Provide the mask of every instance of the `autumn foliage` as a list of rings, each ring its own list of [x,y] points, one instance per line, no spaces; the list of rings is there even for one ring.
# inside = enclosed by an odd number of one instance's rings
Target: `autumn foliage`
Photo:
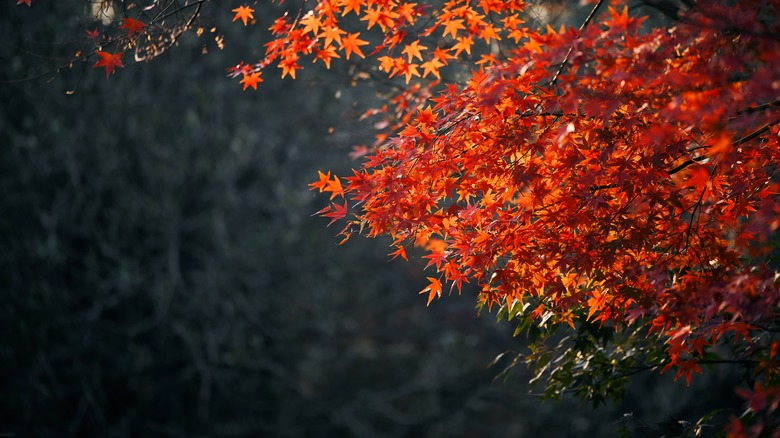
[[[574,329],[592,323],[664,342],[666,355],[651,365],[662,371],[672,370],[689,381],[702,362],[729,360],[754,363],[755,391],[765,402],[754,412],[767,418],[759,427],[771,427],[779,399],[776,332],[779,300],[774,247],[780,212],[777,177],[780,92],[780,3],[699,1],[689,9],[680,9],[672,24],[655,28],[643,26],[644,18],[628,14],[628,5],[595,3],[592,17],[581,28],[530,30],[517,15],[525,7],[521,1],[446,2],[441,5],[359,1],[323,1],[298,16],[281,17],[270,30],[278,37],[267,45],[267,56],[260,67],[275,63],[291,76],[304,55],[323,62],[350,53],[360,54],[361,33],[342,30],[341,18],[354,13],[368,30],[379,28],[382,38],[371,52],[379,70],[410,85],[382,110],[397,122],[394,136],[380,141],[342,188],[339,178],[325,175],[311,186],[337,197],[322,215],[346,220],[345,236],[361,231],[370,236],[389,235],[394,239],[395,255],[406,257],[406,245],[422,247],[433,275],[424,291],[429,303],[448,289],[460,291],[464,282],[478,286],[480,302],[511,314],[524,313],[537,324],[567,324]],[[472,72],[437,89],[443,66],[465,55],[474,65]],[[729,344],[735,354],[723,359],[715,353],[721,344]]]
[[[323,171],[311,187],[329,195],[331,204],[319,213],[344,227],[342,235],[391,236],[394,257],[406,258],[410,246],[422,249],[429,284],[423,291],[428,302],[469,285],[477,289],[479,304],[513,320],[541,346],[557,326],[568,327],[591,344],[558,345],[557,356],[570,366],[565,373],[549,367],[554,358],[533,349],[525,358],[555,395],[568,387],[594,398],[616,381],[606,379],[601,389],[584,383],[588,372],[623,377],[641,369],[669,371],[688,381],[708,363],[732,363],[749,367],[749,386],[738,389],[751,410],[744,423],[735,418],[729,429],[733,435],[772,434],[778,425],[780,367],[778,258],[780,129],[780,1],[647,1],[643,8],[620,1],[589,2],[586,17],[576,28],[530,27],[523,0],[408,2],[400,0],[322,0],[296,5],[273,23],[263,59],[228,69],[246,88],[256,89],[270,67],[293,79],[305,63],[354,62],[370,76],[398,80],[399,89],[365,117],[383,120],[374,145],[351,175],[339,177]],[[98,50],[96,67],[104,67],[107,75],[124,64],[114,54]],[[127,17],[120,26],[130,38],[145,33],[146,23]],[[238,5],[233,20],[249,25],[258,6]],[[598,351],[584,347],[603,341],[612,346]]]

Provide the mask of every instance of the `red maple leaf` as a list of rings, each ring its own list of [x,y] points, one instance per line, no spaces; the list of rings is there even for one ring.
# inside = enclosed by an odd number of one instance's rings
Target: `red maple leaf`
[[[331,218],[331,220],[328,224],[328,226],[341,219],[346,216],[348,208],[348,204],[345,202],[343,205],[333,204],[316,213],[316,214],[320,214],[325,217]]]
[[[147,24],[136,19],[130,18],[121,18],[121,24],[119,27],[127,30],[129,37],[141,31]]]
[[[25,4],[29,7],[31,6],[31,0],[18,0],[16,5]]]
[[[98,51],[94,52],[101,58],[93,65],[93,68],[105,67],[107,77],[112,73],[116,67],[123,67],[122,57],[124,53],[111,53],[103,51]]]
[[[99,32],[97,28],[96,28],[92,30],[86,30],[86,33],[89,39],[94,39],[98,38],[99,34]]]

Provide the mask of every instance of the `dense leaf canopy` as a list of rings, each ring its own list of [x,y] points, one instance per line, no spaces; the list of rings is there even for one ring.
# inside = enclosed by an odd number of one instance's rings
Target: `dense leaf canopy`
[[[295,78],[305,60],[329,67],[336,61],[350,64],[355,81],[390,82],[393,87],[365,117],[374,119],[378,131],[373,145],[355,150],[363,162],[346,178],[323,171],[311,187],[331,197],[322,215],[344,226],[342,235],[391,236],[396,257],[406,258],[409,246],[421,248],[428,263],[427,302],[471,283],[477,290],[479,303],[514,320],[538,342],[525,360],[535,366],[552,396],[572,387],[592,398],[617,391],[612,384],[640,369],[671,370],[688,382],[704,363],[730,362],[748,366],[749,388],[740,391],[749,401],[748,429],[735,418],[732,433],[754,435],[777,428],[780,295],[775,248],[780,220],[780,185],[776,176],[780,155],[780,2],[703,0],[627,2],[591,1],[577,27],[532,27],[524,1],[456,0],[417,3],[393,0],[322,0],[295,5],[273,22],[262,59],[235,64],[228,73],[255,90],[269,68],[279,68],[282,77]],[[139,60],[158,53],[172,38],[153,39],[168,14],[139,14],[101,37],[116,51],[96,50],[96,68],[104,67],[107,75],[122,67],[121,50],[133,50]],[[551,355],[541,347],[561,325],[578,334],[572,343],[561,342]],[[232,10],[241,26],[252,25],[257,10],[247,4]],[[600,374],[615,377],[600,387],[591,380]]]
[[[380,70],[411,84],[383,110],[399,120],[394,136],[379,142],[342,191],[338,178],[320,180],[314,187],[352,201],[355,211],[342,234],[364,229],[369,236],[391,235],[401,256],[407,243],[423,247],[436,276],[429,277],[428,302],[441,294],[444,281],[460,291],[463,282],[477,283],[482,304],[505,306],[509,314],[525,313],[537,323],[610,326],[622,333],[638,332],[665,343],[666,357],[655,362],[689,380],[725,336],[735,355],[726,360],[757,361],[755,390],[768,400],[762,413],[777,408],[775,355],[780,344],[769,334],[776,327],[780,297],[772,259],[775,232],[780,223],[776,171],[780,161],[778,108],[780,9],[778,2],[726,2],[704,0],[677,10],[670,25],[643,28],[643,18],[629,14],[628,6],[615,3],[593,20],[604,2],[598,2],[580,28],[537,31],[522,26],[516,15],[525,7],[521,2],[446,2],[439,8],[399,2],[322,2],[299,18],[280,19],[271,31],[279,37],[269,44],[265,63],[293,63],[300,55],[323,53],[338,44],[348,58],[352,48],[341,39],[336,17],[355,12],[371,28],[378,25],[385,37],[375,50]],[[458,84],[446,82],[443,91],[435,91],[440,67],[465,54],[476,66]],[[334,203],[325,216],[346,217],[346,205]],[[481,38],[486,48],[479,53],[471,47]]]
[[[421,76],[414,60],[446,64],[449,58],[472,54],[472,46],[480,37],[487,46],[461,84],[445,84],[445,90],[434,93],[435,82],[409,87],[386,110],[401,119],[394,136],[379,143],[342,191],[337,179],[320,180],[314,187],[350,199],[357,209],[343,234],[363,229],[370,236],[390,234],[401,256],[407,243],[422,246],[437,277],[429,277],[428,302],[441,294],[444,281],[459,290],[464,282],[477,283],[482,304],[504,306],[509,314],[526,313],[538,323],[597,324],[663,341],[667,356],[654,364],[689,380],[725,336],[735,356],[723,360],[757,361],[755,390],[769,400],[769,411],[777,407],[775,331],[780,301],[774,262],[775,229],[780,225],[776,171],[780,157],[778,109],[780,6],[777,2],[742,2],[700,1],[675,11],[672,24],[643,27],[644,18],[629,14],[628,5],[615,4],[593,21],[603,2],[598,2],[580,28],[537,31],[521,26],[516,14],[524,5],[513,2],[448,2],[438,9],[414,8],[406,15],[403,3],[372,3],[364,16],[370,29],[379,10],[385,39],[377,48],[379,69],[405,78],[439,76],[430,63]],[[273,31],[283,36],[270,46],[268,62],[329,42],[283,24]],[[349,3],[322,2],[305,17],[336,17],[331,7],[344,14],[357,7]],[[336,202],[325,214],[340,218],[348,213]],[[401,56],[385,62],[401,46]]]

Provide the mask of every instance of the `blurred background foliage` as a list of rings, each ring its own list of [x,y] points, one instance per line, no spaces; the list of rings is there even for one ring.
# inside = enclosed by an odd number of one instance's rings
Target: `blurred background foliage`
[[[267,75],[260,91],[242,92],[236,81],[225,77],[225,67],[258,56],[260,35],[277,11],[258,11],[259,25],[249,28],[229,24],[228,5],[211,5],[209,15],[217,19],[216,32],[182,37],[177,47],[148,64],[131,63],[109,79],[86,63],[48,74],[73,56],[68,42],[82,40],[87,20],[78,3],[34,1],[31,8],[0,1],[0,240],[1,328],[0,433],[16,436],[172,436],[337,436],[376,437],[603,436],[627,431],[639,436],[657,436],[664,430],[659,421],[680,429],[679,419],[696,418],[733,395],[726,377],[695,379],[695,389],[670,384],[673,376],[639,376],[622,402],[596,408],[569,398],[545,403],[528,391],[529,373],[517,366],[505,381],[493,381],[507,363],[488,366],[503,351],[525,351],[522,339],[512,337],[513,327],[486,314],[477,319],[473,292],[436,301],[428,309],[418,291],[425,285],[421,262],[388,262],[386,241],[354,238],[342,247],[323,219],[310,216],[328,201],[307,189],[319,169],[347,173],[350,146],[370,141],[370,127],[353,122],[374,95],[371,89],[351,89],[347,67],[330,72],[305,70],[297,81],[281,81]],[[224,36],[225,50],[219,50],[213,36]]]

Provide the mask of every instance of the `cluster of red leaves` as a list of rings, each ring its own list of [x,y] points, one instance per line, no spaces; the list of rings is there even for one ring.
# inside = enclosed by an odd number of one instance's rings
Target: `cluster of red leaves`
[[[370,28],[378,25],[384,38],[375,47],[379,69],[392,76],[440,78],[438,69],[457,56],[470,55],[475,38],[488,43],[504,38],[515,45],[501,58],[488,52],[462,86],[450,85],[428,106],[393,107],[405,122],[394,137],[382,143],[343,186],[326,174],[312,187],[352,201],[357,210],[342,234],[358,229],[372,236],[393,236],[396,256],[406,256],[405,244],[425,248],[429,265],[438,274],[424,291],[430,301],[441,294],[443,281],[460,290],[465,281],[479,286],[479,299],[488,306],[532,299],[543,304],[535,312],[554,312],[556,320],[573,325],[578,312],[585,312],[589,320],[624,327],[642,321],[667,344],[668,366],[689,381],[705,351],[726,335],[751,350],[766,350],[754,334],[776,325],[780,312],[780,290],[775,269],[766,261],[780,222],[780,185],[776,176],[780,155],[780,1],[725,2],[701,0],[672,27],[647,30],[618,3],[600,23],[583,29],[539,32],[523,27],[516,14],[523,2],[449,0],[439,10],[397,1],[323,0],[300,18],[281,17],[271,30],[278,37],[268,45],[265,64],[278,60],[284,74],[293,73],[301,54],[313,54],[327,64],[341,52],[363,54],[347,44],[337,18],[353,12]],[[765,357],[762,378],[776,384],[780,369],[775,357]],[[335,220],[347,216],[347,203],[339,201],[320,213]],[[774,401],[761,408],[778,408]]]

